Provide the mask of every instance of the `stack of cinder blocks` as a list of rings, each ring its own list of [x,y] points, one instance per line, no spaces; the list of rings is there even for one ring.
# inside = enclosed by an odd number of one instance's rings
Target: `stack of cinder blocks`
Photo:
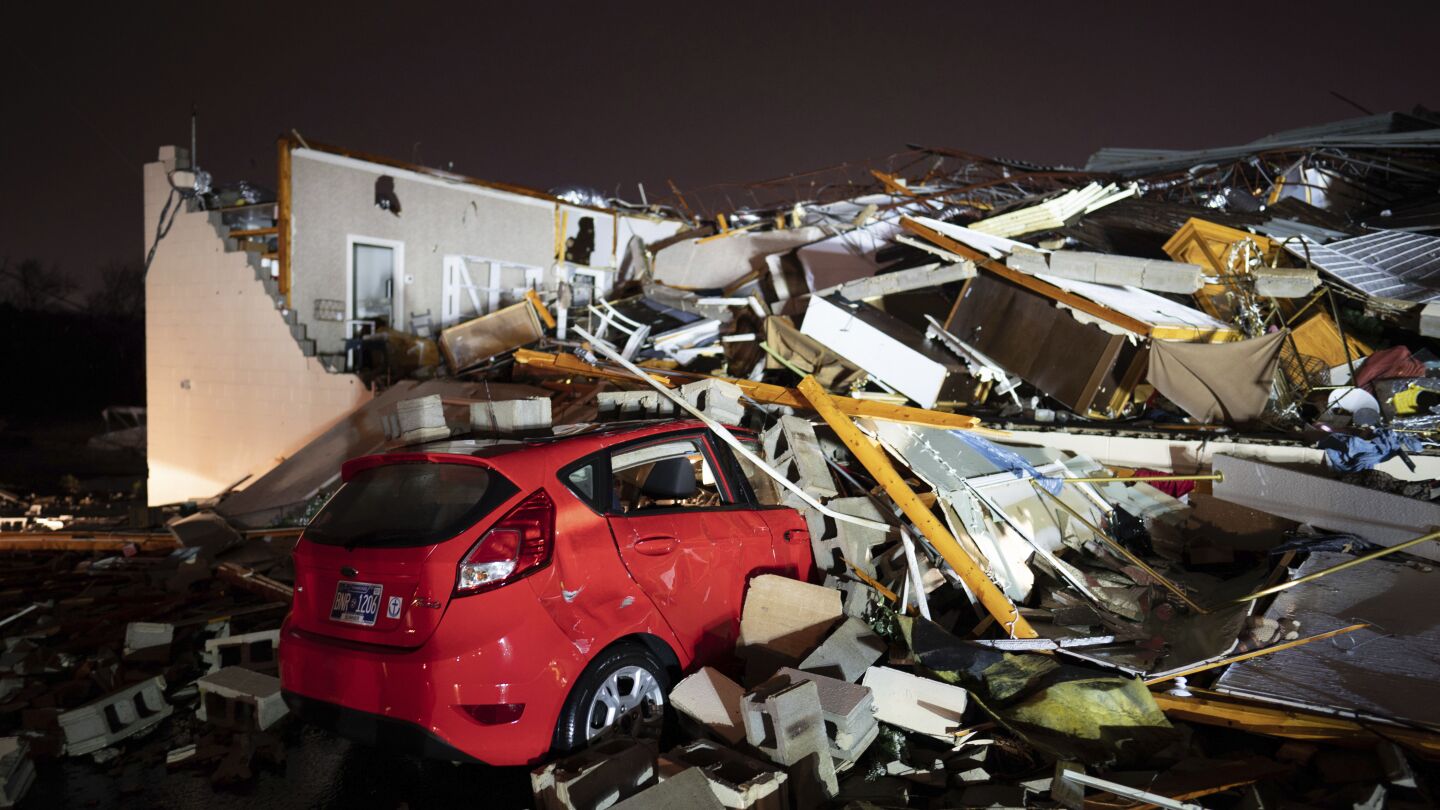
[[[288,709],[281,694],[279,679],[238,666],[230,666],[206,675],[197,681],[201,702],[196,714],[202,721],[242,731],[265,730],[287,715]]]
[[[551,427],[552,421],[551,401],[546,398],[533,398],[529,399],[470,403],[470,424],[472,431],[479,433],[490,433],[509,434],[543,430]]]
[[[676,409],[674,402],[653,390],[643,391],[618,391],[612,392],[602,391],[597,394],[598,411],[601,417],[622,420],[656,418],[673,416]]]
[[[213,673],[225,667],[237,666],[260,672],[278,672],[278,649],[280,633],[279,628],[257,632],[206,640],[202,658],[208,663],[208,672]]]
[[[396,438],[404,442],[419,442],[447,438],[451,433],[446,423],[442,400],[439,394],[403,400],[397,404]]]
[[[680,387],[679,394],[683,399],[709,417],[723,424],[732,425],[739,425],[744,415],[744,405],[739,401],[744,392],[735,384],[714,378],[697,381]]]
[[[779,671],[773,679],[745,697],[744,712],[748,740],[753,744],[759,709],[755,697],[788,685],[806,682],[815,684],[831,755],[843,765],[855,762],[878,735],[879,727],[875,712],[875,701],[870,688],[841,680],[785,667]]]

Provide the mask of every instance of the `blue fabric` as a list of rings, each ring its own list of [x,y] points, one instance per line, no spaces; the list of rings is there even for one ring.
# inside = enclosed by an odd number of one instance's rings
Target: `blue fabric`
[[[1402,449],[1406,451],[1419,451],[1424,446],[1416,437],[1386,429],[1376,430],[1372,439],[1336,433],[1323,438],[1318,446],[1325,451],[1329,464],[1336,470],[1349,473],[1366,471],[1397,455]]]
[[[1053,495],[1059,495],[1063,485],[1062,478],[1041,475],[1038,470],[1020,455],[1009,449],[996,444],[981,436],[967,431],[953,430],[950,433],[961,440],[998,468],[1013,473],[1017,478],[1028,477],[1032,478]]]

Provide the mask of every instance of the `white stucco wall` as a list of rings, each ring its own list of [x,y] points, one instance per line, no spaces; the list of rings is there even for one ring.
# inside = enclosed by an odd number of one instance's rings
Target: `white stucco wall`
[[[229,252],[205,213],[181,209],[166,237],[161,241],[146,279],[146,357],[148,425],[148,502],[154,505],[213,495],[248,474],[258,477],[371,396],[356,375],[327,373],[316,359],[305,357],[242,252]],[[147,252],[170,189],[166,173],[174,164],[175,148],[164,147],[159,161],[144,166],[144,238]]]
[[[681,223],[590,210],[455,180],[450,180],[306,148],[292,151],[292,304],[322,354],[341,353],[346,330],[343,323],[315,320],[315,300],[347,301],[347,271],[351,240],[373,239],[383,244],[403,246],[402,282],[398,297],[404,318],[429,310],[438,325],[442,311],[444,261],[446,256],[468,256],[540,268],[545,272],[547,289],[555,286],[556,229],[562,226],[568,236],[576,233],[581,217],[592,217],[596,237],[589,267],[615,268],[632,234],[650,242],[674,234]],[[375,205],[375,182],[382,176],[394,177],[394,192],[402,207],[398,215]],[[504,286],[524,286],[524,273],[518,269],[501,280]],[[472,283],[487,284],[485,273],[472,268]]]

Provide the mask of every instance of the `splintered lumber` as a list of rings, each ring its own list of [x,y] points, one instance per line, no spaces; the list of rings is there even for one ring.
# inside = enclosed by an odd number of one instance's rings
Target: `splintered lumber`
[[[842,413],[850,417],[877,419],[950,429],[976,430],[981,422],[975,417],[833,395],[827,392],[823,395]],[[648,376],[667,387],[677,387],[674,377],[683,382],[704,379],[717,379],[731,383],[742,389],[749,398],[759,403],[784,405],[803,410],[812,410],[811,401],[795,389],[749,380],[652,369],[645,369]],[[513,355],[516,363],[564,374],[576,374],[618,381],[635,382],[634,375],[624,370],[607,369],[587,363],[572,355],[552,354],[519,348]],[[986,431],[996,435],[1006,435],[999,431]]]
[[[1377,723],[1363,723],[1344,718],[1240,700],[1190,687],[1193,696],[1180,697],[1157,691],[1151,692],[1157,704],[1170,719],[1219,726],[1261,735],[1355,747],[1369,747],[1387,739],[1433,761],[1440,758],[1440,734],[1420,729]]]
[[[954,537],[907,484],[882,450],[870,441],[833,402],[840,398],[830,396],[812,376],[806,376],[799,386],[799,391],[901,509],[905,515],[948,563],[990,614],[1013,638],[1035,638],[1038,634],[1020,614],[1016,607],[963,549]]]
[[[151,533],[98,533],[50,532],[0,533],[0,551],[120,551],[131,544],[140,551],[173,550],[181,546],[169,532]]]

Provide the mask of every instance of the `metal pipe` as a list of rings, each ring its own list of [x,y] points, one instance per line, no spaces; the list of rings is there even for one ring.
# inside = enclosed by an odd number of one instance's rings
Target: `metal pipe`
[[[1068,504],[1039,485],[1034,479],[1030,479],[1032,486],[1039,492],[1052,499],[1073,517],[1093,533],[1095,537],[1131,563],[1141,569],[1196,612],[1205,614],[1210,612],[1195,602],[1175,584],[1160,574],[1114,539],[1109,534],[1089,520]]]
[[[1292,587],[1315,580],[1341,570],[1352,567],[1371,560],[1387,556],[1425,542],[1440,539],[1440,530],[1356,558],[1326,569],[1258,591],[1234,600],[1235,604],[1254,600],[1283,591]]]

